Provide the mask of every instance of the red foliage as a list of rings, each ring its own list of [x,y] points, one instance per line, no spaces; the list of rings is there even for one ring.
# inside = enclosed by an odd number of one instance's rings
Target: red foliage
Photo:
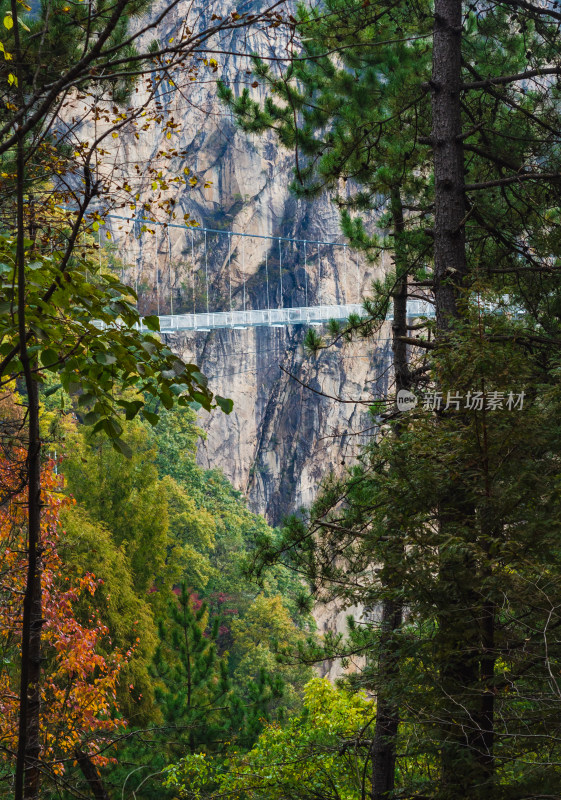
[[[108,629],[92,614],[87,624],[82,624],[76,617],[74,609],[78,600],[93,595],[101,582],[88,572],[73,584],[64,574],[64,567],[57,552],[57,543],[62,534],[59,516],[62,507],[74,501],[61,494],[61,482],[50,463],[45,467],[42,478],[43,500],[41,545],[43,549],[43,656],[41,726],[43,763],[57,774],[64,772],[64,762],[74,758],[73,753],[78,746],[100,766],[110,761],[107,752],[100,754],[109,734],[125,723],[117,718],[116,687],[120,671],[132,654],[114,651],[109,659],[100,652],[101,643],[108,644]],[[26,513],[26,492],[21,490],[0,507],[0,656],[2,663],[0,674],[0,743],[4,754],[16,749],[18,715],[19,647],[23,595],[26,571],[25,549]],[[0,475],[8,477],[11,465],[0,454]],[[15,463],[24,454],[15,452]]]

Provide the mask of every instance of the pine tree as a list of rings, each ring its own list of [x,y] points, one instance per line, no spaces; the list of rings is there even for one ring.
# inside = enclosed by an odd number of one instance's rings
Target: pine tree
[[[327,487],[313,510],[309,531],[296,524],[287,533],[297,564],[322,591],[368,606],[397,604],[407,610],[404,628],[393,634],[401,667],[386,686],[396,706],[405,709],[400,738],[414,725],[412,754],[428,759],[426,773],[413,775],[403,791],[444,799],[547,795],[558,780],[555,758],[557,727],[554,716],[543,725],[547,672],[558,657],[556,637],[548,638],[560,588],[554,495],[557,430],[555,422],[558,327],[559,212],[560,124],[557,56],[561,16],[552,3],[538,6],[516,0],[493,4],[438,0],[434,9],[407,2],[390,8],[331,3],[327,14],[302,14],[303,52],[314,59],[293,62],[281,78],[257,61],[256,73],[284,102],[268,99],[262,109],[246,93],[236,100],[223,90],[246,130],[276,129],[283,144],[299,149],[295,186],[300,193],[315,192],[345,177],[359,184],[350,199],[335,199],[352,210],[391,210],[392,193],[378,188],[390,152],[403,153],[402,170],[409,193],[402,193],[408,278],[404,294],[425,286],[436,304],[436,341],[396,333],[394,343],[408,344],[431,356],[429,362],[408,352],[408,363],[444,400],[432,415],[428,407],[384,427],[382,442],[369,449],[348,481]],[[492,413],[487,406],[491,393],[507,394],[524,391],[527,405],[521,415]],[[382,113],[395,62],[405,66],[393,114]],[[415,63],[399,53],[414,48],[414,28],[426,45],[426,58]],[[373,246],[357,220],[346,216],[343,229],[357,241]],[[455,412],[454,396],[479,393],[484,404]],[[357,628],[350,643],[360,652],[372,647],[372,636]],[[366,305],[372,327],[380,317],[380,292]],[[372,82],[372,54],[380,53],[379,72],[386,80]],[[383,653],[384,621],[372,654]],[[386,796],[392,785],[378,772],[378,779]],[[548,728],[547,746],[531,749]],[[383,667],[369,678],[375,684],[383,679]],[[549,703],[556,707],[556,690],[552,684]],[[439,780],[429,777],[439,762]],[[401,363],[395,348],[397,381]],[[396,28],[386,39],[389,19]],[[391,133],[393,152],[383,136]]]
[[[212,748],[219,740],[223,740],[228,726],[228,716],[232,693],[226,657],[218,655],[216,641],[219,632],[220,618],[214,618],[209,628],[208,606],[191,595],[183,583],[177,598],[171,601],[169,607],[169,616],[159,622],[160,642],[156,650],[153,673],[156,680],[156,695],[165,725],[176,731],[173,737],[173,748],[180,747],[184,742],[193,753],[202,745]]]

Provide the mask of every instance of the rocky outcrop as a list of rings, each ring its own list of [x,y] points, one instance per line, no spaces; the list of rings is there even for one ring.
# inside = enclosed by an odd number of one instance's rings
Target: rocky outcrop
[[[216,412],[211,415],[201,412],[200,422],[207,435],[199,450],[199,462],[204,466],[221,468],[236,487],[245,493],[253,509],[265,515],[272,524],[278,524],[284,516],[312,502],[323,477],[333,470],[340,472],[355,459],[361,445],[374,433],[374,421],[368,410],[370,400],[387,394],[388,375],[385,367],[389,358],[389,326],[386,322],[376,342],[346,345],[325,351],[316,358],[307,357],[302,346],[304,329],[300,327],[263,327],[174,334],[168,337],[172,347],[189,359],[195,359],[209,378],[211,389],[234,400],[234,410],[229,416]]]
[[[129,281],[138,287],[143,312],[160,313],[252,308],[355,302],[368,288],[376,268],[342,249],[315,243],[341,240],[337,211],[327,194],[311,202],[296,200],[289,191],[294,162],[293,154],[280,148],[272,136],[249,136],[236,129],[228,110],[216,100],[216,80],[218,76],[238,92],[252,80],[250,59],[232,53],[258,52],[263,56],[277,56],[282,50],[282,28],[232,32],[215,44],[217,68],[205,65],[202,58],[192,60],[198,70],[159,90],[158,99],[162,121],[173,119],[178,124],[169,140],[157,126],[139,138],[125,135],[110,141],[123,176],[139,193],[140,201],[151,200],[155,220],[170,221],[157,204],[170,199],[179,225],[186,213],[203,227],[219,231],[252,234],[249,238],[152,225],[142,232],[140,204],[135,211],[124,209],[123,216],[135,217],[134,226],[113,218],[110,223],[117,253]],[[201,464],[220,467],[235,486],[247,495],[251,506],[276,524],[288,513],[311,503],[325,473],[348,465],[373,429],[367,401],[386,393],[389,331],[386,326],[375,341],[326,350],[317,360],[306,358],[302,348],[303,328],[262,328],[174,334],[169,337],[174,348],[201,365],[215,391],[234,400],[234,411],[229,417],[217,412],[200,420],[207,436],[198,453]],[[193,7],[186,2],[175,7],[162,36],[174,37]],[[197,9],[197,25],[208,26],[213,13],[227,14],[227,4],[210,4]],[[166,190],[154,189],[152,169],[160,169],[168,179]],[[196,187],[168,180],[175,175],[185,176],[185,171],[198,177]],[[148,84],[134,96],[134,102],[144,101]],[[270,236],[299,240],[279,243]]]
[[[354,302],[367,291],[372,277],[383,269],[348,257],[344,250],[314,245],[319,241],[341,241],[337,210],[327,194],[312,202],[298,201],[289,192],[294,160],[272,136],[250,137],[236,129],[230,114],[216,99],[217,76],[238,92],[253,81],[250,59],[232,53],[258,52],[262,56],[277,56],[282,49],[282,28],[254,33],[241,30],[216,44],[217,71],[194,58],[198,71],[158,92],[162,118],[180,123],[169,141],[158,128],[143,137],[123,136],[105,145],[118,148],[116,180],[133,182],[141,201],[134,212],[127,207],[121,213],[137,220],[133,226],[117,219],[110,222],[117,253],[129,281],[139,288],[143,312],[183,312],[242,308],[260,308]],[[316,359],[307,358],[302,347],[303,327],[266,327],[169,334],[168,341],[179,353],[200,365],[214,391],[235,400],[232,415],[200,413],[200,423],[206,434],[197,457],[203,466],[221,468],[233,484],[247,496],[252,509],[265,515],[272,524],[313,501],[323,478],[332,471],[341,471],[355,459],[360,447],[373,433],[373,420],[368,411],[369,400],[387,395],[390,327],[386,322],[376,340],[327,349]],[[169,220],[157,207],[171,198],[177,224],[187,215],[205,228],[256,235],[246,240],[217,233],[204,237],[196,231],[150,226],[142,233],[141,204],[149,199],[159,221]],[[343,630],[345,616],[360,609],[316,609],[319,630]],[[197,175],[196,186],[169,182],[165,192],[154,190],[152,168],[170,176]],[[194,6],[186,2],[177,4],[164,35],[172,38]],[[198,25],[206,26],[215,12],[223,15],[231,10],[227,3],[197,5]],[[282,246],[260,237],[286,237],[303,241]],[[148,88],[141,88],[134,102],[142,102]],[[324,670],[332,676],[338,671],[327,664]]]

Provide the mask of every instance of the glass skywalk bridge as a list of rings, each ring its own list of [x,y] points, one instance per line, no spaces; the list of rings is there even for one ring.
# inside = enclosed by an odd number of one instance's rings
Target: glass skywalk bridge
[[[310,325],[326,323],[331,320],[344,321],[351,315],[365,316],[365,312],[361,304],[347,304],[345,305],[323,305],[307,307],[281,308],[258,310],[236,310],[221,312],[159,315],[160,331],[166,333],[185,330],[206,331],[222,328],[240,329],[259,326],[282,327],[292,325]],[[413,300],[408,302],[408,317],[413,318],[424,316],[434,317],[433,305],[423,300]],[[388,321],[393,318],[388,316]]]

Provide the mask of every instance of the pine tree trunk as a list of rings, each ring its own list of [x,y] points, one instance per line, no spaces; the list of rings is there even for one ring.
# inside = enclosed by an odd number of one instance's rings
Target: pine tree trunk
[[[486,648],[482,639],[492,637],[492,630],[483,631],[481,624],[483,610],[477,585],[476,566],[464,552],[453,556],[448,553],[442,555],[439,578],[442,607],[438,611],[438,650],[442,654],[439,668],[443,707],[439,710],[441,739],[441,781],[438,794],[443,800],[472,799],[485,796],[492,779],[493,700],[481,695],[480,680],[484,671],[494,668],[494,662],[485,661]],[[460,315],[459,303],[467,272],[465,241],[466,208],[460,95],[461,81],[462,0],[435,0],[434,21],[432,89],[432,142],[434,154],[435,201],[434,247],[434,284],[437,326],[440,339],[446,336],[452,320]],[[443,540],[461,530],[467,535],[477,529],[475,508],[466,494],[462,482],[451,487],[439,510],[439,522]]]
[[[394,696],[394,683],[399,674],[399,657],[395,650],[395,631],[401,627],[403,614],[402,604],[391,597],[383,601],[380,631],[378,666],[378,684],[375,730],[371,753],[372,767],[372,800],[388,800],[395,787],[396,742],[399,726],[399,708]],[[403,210],[399,188],[392,192],[391,204],[395,243],[395,266],[398,277],[393,295],[392,349],[396,392],[402,389],[410,389],[411,379],[407,358],[407,346],[402,339],[407,333],[407,276],[404,250],[401,240],[404,230]],[[403,552],[403,538],[398,531],[393,531],[391,546],[396,551],[399,559]],[[394,582],[389,574],[385,581],[387,590],[395,589]],[[399,426],[395,434],[399,437]],[[391,569],[391,564],[384,567]]]
[[[462,8],[461,0],[435,0],[434,22],[432,88],[432,143],[434,155],[435,202],[434,245],[434,284],[437,326],[442,332],[449,327],[450,318],[457,316],[457,303],[458,289],[464,280],[466,272],[465,239],[465,221],[466,207],[464,190],[465,186],[460,97],[461,77],[461,42]]]

